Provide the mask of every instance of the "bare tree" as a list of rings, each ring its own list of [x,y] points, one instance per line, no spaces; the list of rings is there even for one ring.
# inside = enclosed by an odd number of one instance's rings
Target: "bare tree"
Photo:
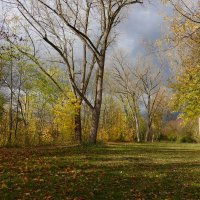
[[[126,107],[125,102],[127,102],[129,109],[130,107],[132,122],[135,127],[137,142],[140,142],[141,140],[140,128],[139,121],[139,104],[140,92],[138,86],[139,81],[138,80],[132,72],[126,61],[126,58],[121,54],[115,58],[115,74],[114,74],[116,82],[118,86],[117,92],[120,94],[120,98],[124,106],[124,110],[127,116],[128,110]]]
[[[197,24],[200,24],[200,16],[199,7],[198,3],[199,4],[198,0],[169,0],[169,1],[176,11],[177,12],[185,18]]]
[[[164,96],[164,90],[162,90],[161,85],[161,78],[162,78],[160,69],[155,72],[153,72],[153,68],[149,64],[145,66],[146,65],[142,64],[143,67],[139,67],[133,72],[140,82],[139,86],[138,86],[142,94],[141,96],[142,100],[146,113],[147,124],[145,138],[145,142],[149,141],[151,136],[152,126],[153,121],[155,117],[155,115],[158,109],[162,104],[162,103]]]
[[[122,12],[129,8],[130,5],[140,3],[141,5],[142,0],[81,0],[83,1],[77,0],[70,1],[62,0],[52,0],[54,1],[38,0],[34,1],[30,0],[26,1],[20,0],[11,0],[17,7],[20,12],[42,39],[54,49],[60,56],[63,60],[68,70],[69,81],[71,85],[72,90],[80,103],[83,101],[89,106],[92,114],[92,123],[89,138],[89,142],[94,143],[96,142],[101,106],[102,101],[103,85],[105,62],[107,49],[113,40],[112,33],[114,28],[121,22]],[[96,74],[94,102],[89,101],[86,95],[85,96],[90,79],[92,73]],[[82,49],[82,66],[80,69],[75,59],[74,45],[77,41]],[[79,131],[79,138],[81,134],[80,131],[81,127],[80,120],[80,109],[79,112],[78,118],[79,123],[79,127],[77,127],[77,131]],[[73,43],[69,38],[75,38],[75,42]],[[79,74],[79,79],[77,78],[77,74]]]

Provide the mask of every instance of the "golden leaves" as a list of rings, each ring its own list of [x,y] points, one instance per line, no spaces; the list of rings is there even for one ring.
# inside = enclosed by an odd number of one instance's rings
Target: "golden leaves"
[[[58,125],[61,132],[64,133],[65,136],[72,137],[72,133],[74,129],[75,125],[74,124],[74,116],[75,116],[78,109],[80,109],[80,104],[78,100],[71,92],[67,92],[67,94],[68,100],[65,96],[61,96],[57,101],[53,111],[55,118],[54,117],[54,122]]]

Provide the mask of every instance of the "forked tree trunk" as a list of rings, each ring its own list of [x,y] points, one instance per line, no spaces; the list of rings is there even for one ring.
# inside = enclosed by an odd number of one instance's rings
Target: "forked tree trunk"
[[[98,129],[99,125],[100,114],[102,101],[103,85],[104,67],[104,61],[105,57],[101,57],[101,60],[99,60],[99,68],[97,73],[96,86],[96,93],[94,107],[92,111],[92,120],[91,127],[89,135],[89,143],[92,144],[96,144],[97,136]]]
[[[82,131],[81,116],[81,109],[77,109],[77,111],[74,119],[75,127],[74,133],[75,135],[75,141],[80,144],[81,144],[82,140]]]

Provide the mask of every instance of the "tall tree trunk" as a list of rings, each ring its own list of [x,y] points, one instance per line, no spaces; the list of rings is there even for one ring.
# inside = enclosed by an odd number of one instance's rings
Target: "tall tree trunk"
[[[140,133],[139,119],[138,114],[137,107],[136,103],[135,96],[133,97],[134,99],[133,98],[134,106],[134,112],[135,122],[136,134],[137,138],[137,142],[141,142]]]
[[[145,138],[145,142],[148,142],[149,140],[151,129],[151,95],[152,94],[148,93],[148,101],[146,109],[147,107],[147,128]]]
[[[82,103],[82,99],[77,97],[77,95],[74,87],[72,86],[74,85],[71,85],[72,91],[74,95],[75,96],[77,101],[79,101],[79,106],[81,107],[76,108],[75,112],[74,121],[74,138],[75,142],[79,143],[80,145],[82,142],[82,125],[81,118],[82,120],[81,115],[81,109],[83,105]]]
[[[9,116],[9,132],[8,145],[12,145],[12,140],[13,124],[13,59],[12,61],[13,57],[12,59],[13,54],[12,50],[12,46],[10,45],[11,52],[10,57],[11,55],[10,68],[10,101]]]
[[[20,73],[19,81],[19,85],[17,99],[17,105],[16,114],[16,118],[15,131],[14,130],[15,134],[15,141],[17,138],[18,125],[19,121],[19,104],[20,100],[21,86],[22,78],[22,74]]]
[[[103,85],[104,67],[104,61],[105,57],[102,56],[99,61],[99,67],[97,71],[96,84],[96,91],[94,107],[92,111],[92,120],[91,127],[89,135],[89,143],[94,144],[96,144],[98,128],[99,124],[100,114],[102,101]]]
[[[150,135],[151,131],[151,123],[148,121],[146,133],[145,138],[145,142],[148,142],[149,140]]]
[[[75,133],[75,141],[80,144],[82,141],[82,131],[81,116],[81,108],[77,109],[77,110],[74,121],[75,125],[75,131],[74,129]]]
[[[135,100],[135,96],[132,97],[132,100],[134,104],[134,105],[133,107],[128,96],[127,97],[128,103],[130,107],[131,110],[132,120],[135,125],[136,132],[137,142],[140,142],[141,141],[140,134],[139,121],[138,117],[137,108]]]
[[[16,118],[15,131],[14,129],[15,137],[15,141],[17,138],[18,124],[19,122],[19,105],[17,104]]]
[[[96,108],[92,111],[92,120],[91,127],[89,135],[89,143],[94,144],[96,144],[97,136],[98,126],[99,126],[100,110]]]
[[[137,115],[136,113],[135,120],[136,134],[137,138],[137,142],[141,142],[140,135],[139,122]]]
[[[9,117],[10,118],[9,121],[9,132],[8,143],[9,147],[12,143],[12,139],[13,125],[13,119],[12,112],[12,108],[10,108]]]
[[[153,144],[155,137],[155,133],[153,132],[151,141]]]

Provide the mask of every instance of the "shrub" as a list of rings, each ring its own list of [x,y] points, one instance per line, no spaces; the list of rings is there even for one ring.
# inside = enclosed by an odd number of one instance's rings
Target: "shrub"
[[[188,135],[184,135],[179,138],[178,141],[181,143],[197,143],[197,141],[194,137],[193,135],[189,134]]]

